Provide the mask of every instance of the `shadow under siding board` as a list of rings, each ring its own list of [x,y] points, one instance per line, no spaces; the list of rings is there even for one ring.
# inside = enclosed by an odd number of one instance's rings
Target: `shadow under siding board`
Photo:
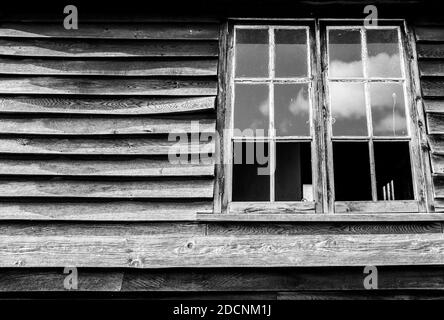
[[[444,77],[424,77],[422,78],[421,79],[421,84],[422,92],[424,97],[444,97]]]
[[[244,223],[229,222],[225,223],[207,223],[208,227],[207,235],[230,235],[234,236],[255,235],[322,235],[348,234],[352,235],[359,234],[409,234],[432,233],[442,233],[442,227],[440,222],[400,222],[396,223],[390,222],[381,223],[373,222],[361,223],[346,222],[341,223],[327,222],[321,223],[317,222],[283,223],[265,223],[267,222],[252,223],[242,222]]]
[[[424,101],[425,110],[426,112],[437,113],[444,113],[444,99],[433,100],[427,99],[425,100]]]
[[[0,74],[35,75],[52,75],[59,76],[63,75],[116,76],[216,76],[217,72],[217,59],[208,58],[204,59],[164,59],[160,60],[134,59],[103,59],[105,58],[91,60],[71,59],[63,59],[45,58],[21,59],[5,57],[0,57]]]
[[[139,39],[162,40],[218,40],[219,36],[219,25],[212,23],[175,23],[171,22],[167,23],[83,23],[81,28],[74,30],[66,30],[61,23],[12,23],[4,22],[0,24],[0,37],[27,38],[67,38],[108,39]]]
[[[189,79],[180,78],[176,79],[150,79],[130,78],[117,79],[89,78],[82,78],[74,77],[70,78],[54,77],[11,77],[10,76],[0,78],[0,94],[46,94],[79,95],[152,95],[175,96],[217,95],[217,84],[216,80],[191,78]]]
[[[270,235],[233,237],[229,236],[197,236],[191,237],[175,236],[130,236],[122,237],[86,235],[82,237],[74,237],[67,234],[63,236],[0,236],[0,248],[2,252],[0,267],[60,267],[73,264],[78,267],[95,267],[118,268],[132,267],[143,268],[202,267],[260,267],[264,265],[271,267],[290,266],[294,267],[341,266],[361,266],[370,264],[379,266],[398,265],[435,265],[444,263],[444,234],[433,234],[351,235],[316,235],[280,236]]]
[[[422,59],[444,58],[444,44],[440,44],[418,43],[417,46],[417,50],[418,56],[421,60]]]
[[[420,75],[423,76],[444,76],[444,59],[440,60],[433,60],[419,61],[419,65]]]
[[[0,137],[0,153],[9,154],[53,154],[66,155],[70,154],[107,155],[168,155],[171,151],[173,146],[178,148],[183,152],[188,151],[189,154],[205,153],[205,154],[214,152],[215,145],[214,141],[207,143],[190,143],[182,141],[168,141],[168,137],[152,137],[148,138],[118,138],[114,137],[110,138],[61,138],[53,138],[55,137],[43,138],[30,137],[22,138],[12,138]]]
[[[161,179],[146,181],[139,181],[123,180],[121,179],[110,181],[78,180],[69,179],[45,180],[30,180],[29,178],[20,180],[8,178],[0,180],[0,198],[9,198],[13,197],[18,198],[40,197],[71,198],[133,198],[140,198],[144,199],[153,198],[211,198],[213,195],[213,179],[199,179],[195,178],[181,179],[177,178],[167,179]]]
[[[158,97],[92,97],[88,98],[82,97],[50,96],[46,97],[24,96],[9,97],[4,95],[0,100],[0,112],[15,113],[51,113],[72,114],[131,115],[156,114],[185,113],[201,111],[213,111],[215,108],[215,101],[216,97],[166,97],[162,98]]]
[[[444,26],[437,26],[435,27],[429,26],[427,27],[416,27],[415,30],[416,38],[418,42],[444,42]]]
[[[5,200],[0,202],[0,220],[29,220],[33,221],[40,220],[46,221],[50,220],[65,221],[117,221],[121,223],[124,221],[195,221],[196,216],[196,212],[207,211],[212,208],[212,202],[209,200],[205,201],[199,200],[186,201],[181,199],[175,201],[171,199],[161,202],[157,200],[115,200],[105,199],[92,202],[91,200],[81,200],[74,202],[72,200],[56,199],[59,201],[48,201],[47,199],[40,201],[35,199],[31,201],[17,201]]]
[[[184,133],[187,132],[196,132],[215,133],[215,120],[207,116],[197,115],[192,116],[171,117],[148,117],[144,116],[128,117],[67,117],[59,118],[49,117],[45,118],[39,117],[28,118],[7,116],[0,119],[0,134],[21,134],[44,135],[107,135],[150,134],[168,134],[174,132]]]
[[[118,41],[95,39],[97,40],[67,39],[48,40],[42,39],[0,39],[0,55],[31,57],[95,58],[148,57],[218,57],[218,41],[158,41],[124,40]]]
[[[67,177],[71,176],[106,177],[136,177],[191,176],[214,176],[214,164],[200,162],[196,164],[192,163],[174,164],[166,158],[161,159],[145,158],[102,160],[94,160],[74,159],[66,157],[51,159],[40,159],[30,156],[28,159],[24,159],[10,158],[6,159],[0,158],[0,175],[37,176],[62,176]]]
[[[436,176],[433,176],[434,187],[435,197],[438,198],[444,198],[444,176],[438,175],[440,176],[434,175]]]

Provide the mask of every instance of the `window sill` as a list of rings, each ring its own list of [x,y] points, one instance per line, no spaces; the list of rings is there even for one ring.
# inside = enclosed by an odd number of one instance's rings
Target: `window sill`
[[[431,221],[444,221],[444,213],[400,213],[380,212],[376,213],[368,212],[360,212],[325,214],[298,214],[240,214],[226,213],[228,214],[203,212],[197,214],[197,221],[206,222],[397,222],[412,221],[416,222]]]

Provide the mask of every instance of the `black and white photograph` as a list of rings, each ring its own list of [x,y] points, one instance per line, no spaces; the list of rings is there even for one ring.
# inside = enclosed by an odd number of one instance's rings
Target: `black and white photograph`
[[[437,3],[423,0],[205,0],[120,2],[88,1],[27,2],[6,0],[0,6],[0,300],[34,300],[116,299],[150,301],[164,313],[157,319],[278,319],[277,314],[298,301],[343,300],[444,300],[444,16]]]

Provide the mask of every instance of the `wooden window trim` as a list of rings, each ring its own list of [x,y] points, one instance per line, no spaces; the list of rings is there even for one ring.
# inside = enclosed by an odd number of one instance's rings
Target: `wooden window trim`
[[[405,20],[382,20],[382,25],[399,26],[401,37],[402,63],[410,120],[409,127],[412,160],[412,178],[414,186],[415,200],[386,202],[380,201],[336,201],[331,197],[327,174],[333,170],[326,170],[328,162],[328,149],[322,146],[327,141],[325,120],[328,114],[325,97],[326,76],[324,66],[326,50],[322,47],[325,43],[321,30],[324,23],[342,25],[364,23],[360,20],[302,19],[281,20],[270,19],[229,19],[221,29],[219,75],[219,91],[217,113],[217,130],[220,135],[216,150],[222,160],[216,167],[214,206],[211,220],[216,219],[226,220],[242,215],[244,219],[271,221],[329,221],[372,221],[401,221],[444,220],[444,214],[423,214],[433,212],[431,184],[426,183],[429,179],[428,151],[419,144],[425,134],[423,109],[417,109],[417,102],[420,98],[419,83],[414,38]],[[232,90],[230,86],[233,78],[234,38],[228,34],[234,25],[297,25],[310,26],[309,32],[311,45],[316,47],[310,49],[314,91],[312,124],[317,130],[313,136],[312,157],[318,156],[317,164],[313,164],[313,183],[318,203],[288,202],[230,202],[229,197],[231,193],[231,176],[226,173],[231,171],[231,155],[226,148],[232,138],[223,135],[223,128],[230,128],[231,114]],[[206,219],[207,213],[201,213],[198,219]],[[319,134],[321,138],[315,143],[314,138]],[[324,123],[317,123],[316,119],[324,119]],[[326,219],[326,215],[335,217]],[[319,77],[317,70],[322,70]]]

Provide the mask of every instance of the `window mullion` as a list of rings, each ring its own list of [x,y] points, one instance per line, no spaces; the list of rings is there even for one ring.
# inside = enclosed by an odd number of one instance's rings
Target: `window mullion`
[[[372,201],[377,201],[377,188],[376,179],[375,160],[374,155],[373,132],[372,113],[370,99],[369,89],[370,83],[366,81],[364,84],[365,102],[367,120],[367,124],[369,139],[369,145],[370,169],[372,196]],[[366,33],[364,26],[361,30],[362,51],[363,71],[365,79],[368,79],[368,55]]]
[[[274,84],[273,80],[275,77],[275,49],[274,28],[270,26],[269,31],[269,76],[271,80],[269,84],[269,137],[270,137],[269,144],[269,156],[270,178],[270,202],[275,202],[275,165],[276,161],[275,156],[275,136],[274,113]]]

